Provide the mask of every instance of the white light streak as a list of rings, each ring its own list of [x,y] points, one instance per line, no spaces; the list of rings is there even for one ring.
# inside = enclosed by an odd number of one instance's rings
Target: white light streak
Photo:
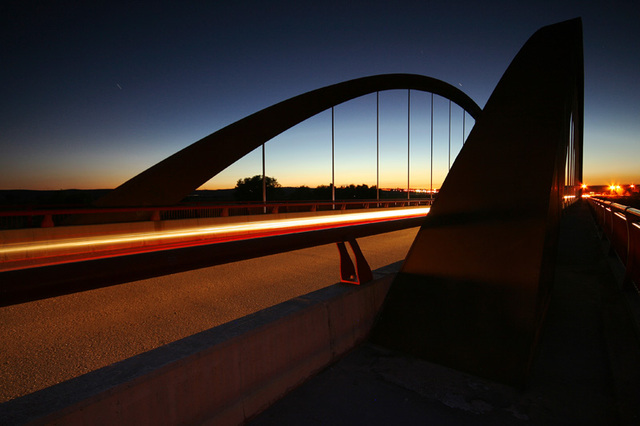
[[[14,260],[31,258],[44,255],[53,256],[58,252],[65,255],[101,250],[114,250],[124,248],[136,247],[142,245],[181,243],[188,241],[195,241],[244,235],[293,232],[312,229],[319,227],[332,227],[347,226],[355,223],[397,219],[415,217],[426,215],[429,211],[430,207],[388,210],[296,218],[259,221],[174,230],[102,236],[92,236],[81,238],[9,244],[0,247],[0,258]]]

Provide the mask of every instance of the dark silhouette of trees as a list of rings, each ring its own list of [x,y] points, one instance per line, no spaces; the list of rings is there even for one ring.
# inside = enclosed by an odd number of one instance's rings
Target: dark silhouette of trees
[[[301,187],[296,187],[290,194],[288,198],[291,200],[300,201],[305,201],[314,200],[318,199],[315,194],[315,190],[305,185],[299,186]]]
[[[315,188],[311,188],[305,185],[293,188],[282,188],[275,178],[266,176],[267,201],[283,201],[287,200],[298,201],[325,200],[330,201],[332,198],[332,185],[320,185]],[[256,176],[239,179],[234,190],[234,195],[237,200],[244,201],[262,201],[262,175],[254,175]],[[370,187],[366,184],[357,185],[351,184],[344,186],[336,187],[335,192],[336,200],[372,199],[376,199],[376,185]]]
[[[366,184],[358,185],[351,184],[351,185],[339,187],[336,188],[336,199],[344,200],[353,199],[376,199],[376,186],[370,187]]]
[[[263,195],[263,185],[262,181],[263,179],[262,175],[256,175],[249,178],[239,179],[236,184],[235,191],[235,196],[237,200],[246,201],[262,201]],[[280,185],[275,178],[267,176],[265,177],[266,183],[266,194],[268,200],[274,200],[278,198]]]
[[[336,187],[335,192],[336,200],[365,199],[376,199],[376,186],[369,187],[367,184],[356,185],[350,184],[351,185]],[[332,185],[320,185],[313,190],[316,200],[331,200],[332,196]]]
[[[313,190],[314,196],[316,200],[329,200],[329,202],[332,198],[332,185],[319,185]]]

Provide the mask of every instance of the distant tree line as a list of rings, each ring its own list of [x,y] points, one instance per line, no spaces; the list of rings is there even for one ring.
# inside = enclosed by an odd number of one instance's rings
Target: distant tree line
[[[237,200],[244,201],[262,201],[263,197],[263,175],[254,175],[256,176],[239,179],[236,184],[234,195]],[[280,192],[281,186],[274,177],[265,176],[266,186],[266,193],[267,199],[277,199]]]
[[[314,188],[305,185],[297,187],[282,187],[278,182],[276,178],[266,176],[266,190],[267,200],[276,200],[283,201],[290,200],[295,201],[318,200],[332,200],[332,185],[320,185]],[[263,197],[263,192],[262,175],[254,175],[256,176],[239,179],[236,184],[234,191],[235,198],[240,201],[261,201]],[[355,185],[351,184],[345,186],[335,187],[335,196],[337,200],[362,199],[376,199],[376,186],[369,186],[366,184]],[[398,198],[398,192],[391,191],[381,191],[380,198]]]
[[[45,207],[52,208],[64,206],[83,207],[89,207],[96,200],[108,193],[109,189],[97,190],[0,190],[0,208],[7,209],[13,209],[29,207]],[[235,200],[242,201],[262,201],[262,174],[237,180],[235,188],[212,190],[197,190],[183,199],[181,203],[212,203],[227,202]],[[275,178],[266,176],[267,201],[330,201],[332,197],[332,185],[320,185],[314,188],[304,185],[297,187],[282,187]],[[376,186],[350,184],[343,186],[336,187],[335,192],[336,200],[346,200],[361,199],[376,200]],[[406,193],[399,190],[380,190],[380,199],[391,199],[406,198]],[[412,194],[411,198],[429,197],[425,194]]]
[[[315,188],[311,188],[303,185],[295,188],[288,194],[282,194],[289,200],[332,200],[332,185],[320,185]],[[335,192],[335,196],[337,200],[356,199],[376,199],[376,186],[369,187],[367,184],[356,185],[350,184],[351,185],[336,187]]]

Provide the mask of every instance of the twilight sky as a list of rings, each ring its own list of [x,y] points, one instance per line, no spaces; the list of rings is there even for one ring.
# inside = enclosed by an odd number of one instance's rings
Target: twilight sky
[[[581,16],[584,28],[585,92],[584,176],[587,184],[640,183],[640,4],[636,0],[620,1],[307,1],[237,1],[176,1],[138,2],[8,1],[0,7],[0,189],[113,188],[184,147],[221,128],[256,111],[304,92],[357,77],[385,73],[416,73],[438,78],[459,87],[483,107],[505,69],[526,40],[542,26]],[[331,114],[327,110],[266,144],[267,172],[285,186],[329,184],[331,180]],[[335,107],[336,184],[376,184],[376,97],[371,95]],[[434,159],[433,181],[429,170],[430,95],[411,91],[411,178],[413,187],[439,187],[449,164],[448,100],[434,97]],[[380,93],[380,187],[407,186],[407,90]],[[204,185],[205,189],[233,187],[237,179],[261,173],[261,153],[257,150]],[[451,162],[462,144],[462,110],[452,107]],[[467,115],[464,129],[467,135],[474,121]]]

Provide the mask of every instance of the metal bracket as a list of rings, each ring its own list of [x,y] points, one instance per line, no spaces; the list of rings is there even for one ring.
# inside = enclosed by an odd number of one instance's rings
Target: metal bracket
[[[358,244],[355,239],[349,239],[348,242],[354,255],[355,261],[355,268],[344,241],[338,242],[336,243],[340,254],[340,270],[341,282],[359,285],[373,280],[373,274]]]

